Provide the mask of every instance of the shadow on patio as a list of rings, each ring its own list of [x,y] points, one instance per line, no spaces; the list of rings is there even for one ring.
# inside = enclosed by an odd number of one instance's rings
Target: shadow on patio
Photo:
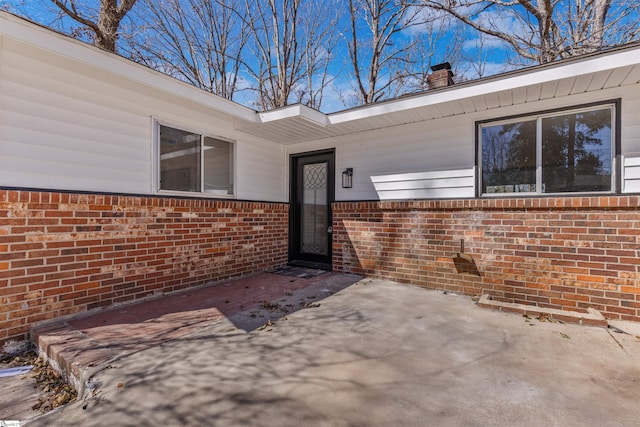
[[[409,426],[598,425],[635,426],[640,415],[638,379],[640,347],[636,337],[623,335],[613,337],[607,329],[538,321],[516,315],[480,309],[470,298],[380,280],[364,279],[322,300],[320,305],[288,315],[268,327],[249,333],[235,327],[235,314],[209,327],[119,359],[92,377],[90,397],[30,423],[34,426],[81,426],[96,425],[129,426],[205,426]]]
[[[131,304],[124,305],[37,327],[32,330],[33,341],[69,379],[81,394],[87,379],[109,361],[190,334],[226,320],[230,321],[235,329],[249,332],[271,321],[310,305],[357,282],[361,277],[328,272],[321,275],[309,278],[264,273],[209,285]]]

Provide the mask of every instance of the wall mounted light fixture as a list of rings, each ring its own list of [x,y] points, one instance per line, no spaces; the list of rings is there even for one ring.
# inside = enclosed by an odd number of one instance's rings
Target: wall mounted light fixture
[[[352,187],[353,181],[352,183],[353,175],[353,168],[346,168],[342,173],[342,188],[352,188]]]

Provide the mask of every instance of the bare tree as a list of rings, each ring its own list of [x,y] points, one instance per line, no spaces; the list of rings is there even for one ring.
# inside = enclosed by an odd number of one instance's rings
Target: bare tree
[[[94,34],[94,44],[101,48],[112,52],[116,52],[116,42],[119,35],[118,31],[122,20],[133,7],[138,0],[100,0],[98,7],[82,0],[51,0],[64,14],[86,27]]]
[[[489,55],[488,50],[486,47],[488,35],[480,32],[479,36],[472,41],[473,45],[472,53],[472,57],[465,58],[465,62],[470,66],[474,77],[479,78],[483,77],[488,74],[487,71],[487,67],[489,60]],[[502,72],[507,71],[507,67],[503,64]],[[468,56],[464,52],[463,57]]]
[[[328,66],[334,45],[331,30],[332,20],[328,18],[333,11],[327,3],[321,4],[312,0],[245,0],[244,10],[238,12],[246,22],[251,32],[251,39],[249,45],[250,59],[245,60],[248,74],[255,84],[254,89],[257,93],[255,104],[260,109],[270,109],[283,107],[292,103],[298,102],[320,108],[322,93],[329,79]]]
[[[26,0],[19,1],[0,1],[0,10],[8,11],[8,12],[16,14],[23,14],[23,9],[26,4]],[[25,14],[23,15],[27,16],[30,14]]]
[[[242,56],[249,37],[248,28],[235,12],[241,3],[237,0],[146,0],[146,6],[138,19],[145,24],[145,36],[136,52],[136,60],[187,82],[195,86],[223,97],[232,101],[241,86],[241,71],[243,64]]]
[[[293,89],[302,81],[304,68],[303,59],[299,48],[298,31],[301,0],[245,0],[244,14],[244,18],[252,33],[250,48],[255,59],[247,71],[257,85],[258,94],[256,104],[261,109],[279,108],[289,104]]]
[[[301,19],[302,49],[303,61],[305,65],[304,70],[304,84],[298,87],[297,101],[317,110],[321,109],[325,90],[337,77],[337,73],[331,74],[329,69],[334,65],[334,55],[337,48],[338,34],[337,28],[339,17],[335,11],[339,8],[336,0],[325,0],[324,2],[308,1],[303,15]]]
[[[421,25],[413,30],[412,38],[414,41],[411,47],[407,52],[407,56],[397,84],[390,88],[394,91],[390,94],[395,97],[410,92],[421,92],[428,89],[427,78],[431,71],[431,66],[445,62],[451,62],[454,74],[462,77],[470,66],[469,62],[463,59],[463,46],[465,42],[465,27],[447,15],[440,13],[436,16],[424,14]]]
[[[369,104],[388,97],[394,92],[393,86],[405,78],[403,71],[406,67],[407,56],[416,40],[400,41],[400,33],[420,23],[421,14],[416,2],[409,0],[402,2],[391,0],[348,0],[348,10],[350,21],[350,27],[347,34],[347,45],[353,73],[354,81],[357,91],[359,104]]]
[[[567,45],[567,49],[570,54],[581,54],[597,50],[603,47],[627,43],[640,38],[640,2],[623,0],[576,0],[575,3],[569,3],[563,17],[560,15],[561,22],[566,22],[566,26],[571,36]]]
[[[581,0],[569,1],[547,0],[424,0],[425,5],[435,10],[444,11],[474,29],[483,33],[500,39],[512,47],[521,60],[545,63],[574,55],[595,51],[606,45],[625,43],[638,37],[639,21],[638,15],[639,9],[638,2],[630,2],[626,0]]]

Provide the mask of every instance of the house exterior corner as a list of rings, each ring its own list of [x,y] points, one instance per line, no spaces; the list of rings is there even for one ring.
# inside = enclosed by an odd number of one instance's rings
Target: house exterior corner
[[[294,256],[329,265],[335,270],[470,295],[490,295],[494,300],[582,312],[596,308],[608,319],[640,320],[640,43],[587,55],[330,114],[297,105],[262,114],[134,63],[0,11],[0,331],[0,342],[27,338],[31,326],[44,321],[252,273],[292,261]]]

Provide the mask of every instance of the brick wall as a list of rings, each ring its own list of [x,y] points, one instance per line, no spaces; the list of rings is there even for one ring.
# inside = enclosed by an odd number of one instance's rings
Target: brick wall
[[[490,294],[497,300],[579,311],[592,307],[602,312],[605,317],[640,321],[640,197],[634,196],[600,197],[482,199],[466,200],[334,203],[333,208],[333,252],[334,270],[361,274],[471,295]],[[457,258],[462,238],[465,250],[473,259]]]
[[[25,339],[33,323],[112,304],[147,297],[157,293],[169,292],[204,283],[250,273],[287,262],[288,204],[122,196],[0,190],[0,335],[0,343],[13,339]]]

